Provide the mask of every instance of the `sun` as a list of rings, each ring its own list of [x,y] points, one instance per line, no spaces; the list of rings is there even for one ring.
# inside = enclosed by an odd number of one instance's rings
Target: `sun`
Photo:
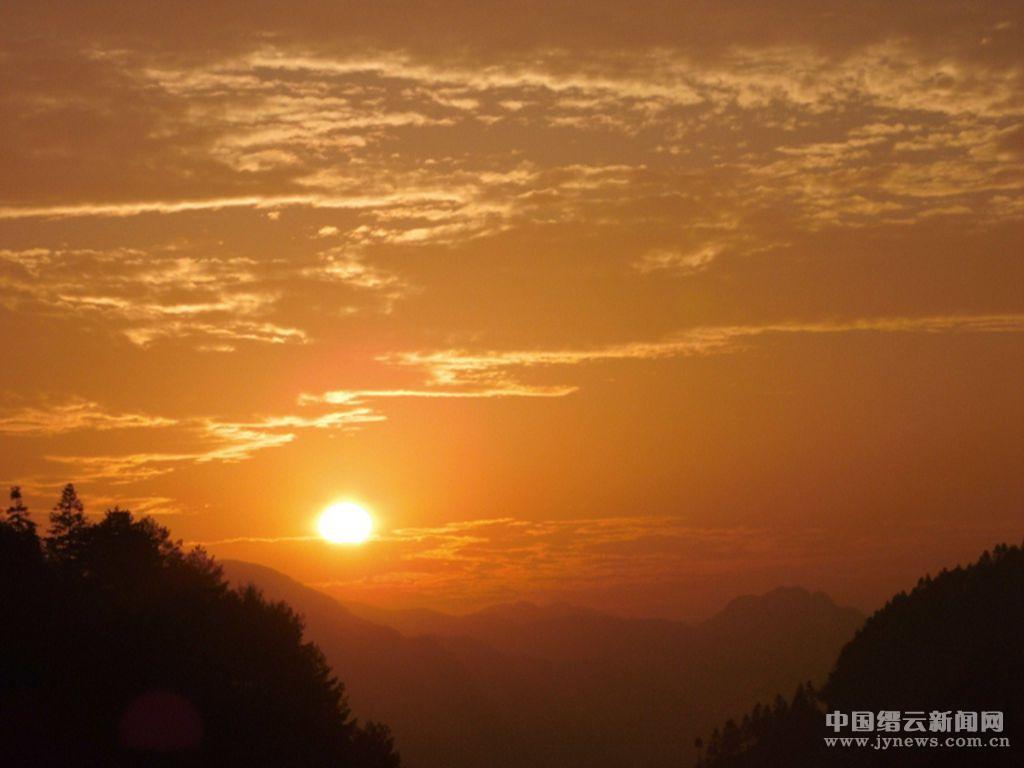
[[[369,512],[362,506],[354,502],[346,501],[331,504],[323,511],[318,520],[317,527],[320,534],[326,541],[339,544],[361,544],[369,540],[373,527],[373,520]]]

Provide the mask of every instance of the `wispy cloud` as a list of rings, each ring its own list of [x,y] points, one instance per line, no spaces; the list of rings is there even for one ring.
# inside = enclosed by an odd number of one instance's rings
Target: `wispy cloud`
[[[138,413],[110,413],[95,402],[75,399],[69,402],[24,407],[0,413],[0,432],[12,435],[54,435],[68,432],[86,430],[107,431],[112,430],[168,427],[178,423],[175,419]]]
[[[512,382],[507,386],[482,387],[462,389],[386,389],[334,390],[319,394],[301,394],[298,403],[305,405],[319,403],[354,405],[377,399],[404,399],[408,398],[437,399],[464,399],[520,397],[561,397],[574,393],[578,388],[572,385],[558,386],[539,386],[520,384]]]
[[[315,194],[248,196],[203,199],[132,201],[108,203],[85,203],[45,206],[0,206],[0,219],[102,217],[123,217],[150,214],[169,214],[199,211],[214,211],[232,208],[273,209],[296,206],[333,210],[356,210],[435,201],[452,201],[452,196],[439,192],[371,196],[357,196],[339,197]]]
[[[383,361],[396,365],[422,369],[433,386],[476,385],[486,391],[491,381],[506,381],[510,370],[543,367],[571,366],[608,361],[643,360],[716,354],[735,349],[742,340],[775,334],[908,333],[1024,333],[1024,314],[1001,315],[861,318],[846,320],[808,322],[796,321],[750,325],[703,326],[684,330],[664,339],[579,349],[551,349],[474,352],[456,349],[427,352],[408,352],[385,356]],[[344,392],[338,400],[344,402]]]
[[[316,536],[280,536],[276,537],[270,536],[266,537],[254,536],[241,536],[218,539],[189,541],[183,543],[187,546],[215,547],[238,544],[273,544],[289,542],[302,542],[319,541],[323,538]]]
[[[678,249],[653,249],[645,253],[634,263],[634,267],[642,273],[648,273],[668,271],[679,273],[690,274],[704,270],[708,268],[721,251],[721,247],[714,245],[707,245],[695,250],[685,251]]]
[[[385,416],[367,407],[335,408],[315,416],[290,414],[258,417],[247,420],[230,420],[208,417],[171,418],[155,415],[112,411],[95,402],[75,399],[68,401],[14,407],[0,412],[0,434],[23,438],[50,439],[72,432],[104,433],[119,430],[152,430],[150,441],[159,444],[171,436],[175,444],[191,446],[184,450],[163,451],[155,450],[111,454],[103,453],[70,454],[53,452],[44,453],[43,459],[67,468],[59,473],[61,478],[71,474],[79,482],[106,481],[115,484],[132,483],[165,474],[187,464],[232,463],[248,460],[255,452],[281,447],[294,441],[300,432],[308,430],[351,430],[384,420]],[[54,488],[59,480],[41,475],[31,478],[27,485],[42,488]],[[145,508],[169,509],[171,505],[153,497],[139,497],[147,500]]]
[[[386,414],[368,404],[376,400],[415,399],[561,398],[577,392],[579,384],[535,384],[523,379],[527,371],[537,368],[563,368],[617,361],[652,360],[726,353],[742,348],[742,342],[773,334],[907,333],[920,334],[977,333],[1024,333],[1024,315],[1000,315],[870,318],[821,322],[792,322],[745,326],[711,326],[688,329],[665,339],[582,349],[517,350],[473,352],[458,349],[385,355],[379,360],[392,366],[420,369],[425,380],[420,387],[341,389],[298,396],[299,406],[331,406],[331,410],[316,415],[288,414],[241,420],[227,420],[205,417],[174,419],[156,415],[109,412],[94,402],[77,400],[49,405],[25,406],[0,415],[0,434],[43,437],[79,430],[109,431],[119,429],[178,429],[191,437],[197,448],[184,451],[151,451],[112,455],[80,455],[46,454],[46,460],[69,466],[82,481],[134,482],[164,474],[183,464],[228,463],[248,460],[255,452],[288,445],[304,430],[355,430],[386,420]]]
[[[989,199],[993,193],[1021,191],[1021,158],[1010,137],[1019,122],[1024,78],[1019,68],[999,69],[962,55],[935,56],[906,39],[892,38],[831,55],[810,45],[737,46],[705,59],[674,48],[622,49],[604,46],[588,56],[555,46],[482,61],[468,50],[460,56],[426,58],[404,50],[356,50],[341,56],[282,43],[179,68],[132,50],[81,52],[90,62],[132,74],[118,83],[173,105],[189,104],[153,130],[186,138],[202,127],[203,143],[177,149],[236,181],[243,194],[70,202],[0,206],[0,219],[106,217],[297,207],[388,215],[417,208],[438,219],[426,226],[407,221],[402,228],[365,226],[381,242],[414,244],[500,231],[510,219],[544,219],[560,197],[563,216],[581,201],[615,206],[596,188],[613,180],[580,174],[560,185],[534,147],[563,137],[616,134],[621,157],[599,163],[594,156],[579,166],[619,166],[618,197],[642,201],[652,193],[645,182],[656,181],[657,192],[685,195],[695,179],[713,179],[717,200],[739,214],[785,198],[792,218],[832,225],[860,225],[863,214],[900,210],[903,221],[951,207],[933,205],[935,196],[954,198],[972,210],[1001,215]],[[450,151],[421,157],[400,140],[410,132],[485,137],[494,127],[511,127],[524,139],[498,155],[482,151],[470,162]],[[763,129],[757,142],[738,136],[752,119]],[[538,209],[530,198],[540,195],[546,203]]]
[[[814,526],[698,526],[680,516],[623,515],[595,518],[532,519],[507,517],[449,522],[441,525],[401,528],[379,534],[368,544],[376,554],[336,577],[311,581],[311,585],[336,595],[342,600],[472,607],[519,599],[597,599],[629,589],[649,590],[665,584],[717,582],[727,584],[723,598],[733,597],[747,573],[771,573],[781,579],[808,567],[832,571],[844,564],[855,570],[865,562],[885,563],[915,542],[939,543],[944,533],[939,525],[889,524],[871,533],[857,531],[857,550],[849,549],[850,533]],[[268,557],[268,548],[290,547],[302,551],[325,545],[315,536],[283,535],[234,537],[194,542],[225,556]],[[957,534],[984,542],[991,533],[982,526],[963,525]]]
[[[759,325],[709,326],[688,329],[663,339],[589,348],[476,351],[461,349],[397,353],[381,356],[380,361],[389,365],[417,369],[423,374],[423,386],[391,389],[343,389],[301,394],[297,401],[302,405],[322,404],[356,406],[378,399],[434,399],[561,398],[579,391],[578,383],[536,384],[523,380],[528,370],[539,368],[568,368],[576,366],[621,361],[655,360],[729,353],[739,350],[745,342],[769,335],[873,333],[936,334],[945,333],[1024,333],[1024,314],[1001,315],[863,318],[815,322],[784,322]]]
[[[74,476],[83,481],[108,481],[115,484],[131,483],[162,475],[188,464],[233,463],[247,460],[256,452],[285,446],[296,439],[299,431],[313,429],[347,430],[384,420],[384,416],[366,408],[354,408],[342,411],[334,411],[316,417],[288,416],[265,417],[249,421],[236,422],[211,419],[191,419],[184,425],[187,436],[196,447],[192,450],[166,452],[152,451],[105,455],[81,454],[77,455],[47,454],[46,460],[71,467]]]
[[[616,516],[607,518],[531,520],[507,517],[456,521],[437,526],[400,528],[376,535],[369,545],[379,552],[371,572],[314,584],[354,599],[387,595],[389,599],[403,599],[416,583],[424,598],[432,600],[451,598],[483,602],[581,588],[592,584],[641,583],[664,578],[671,574],[722,573],[740,567],[782,561],[797,555],[799,541],[817,531],[774,531],[758,528],[702,528],[673,517]],[[191,542],[229,554],[241,546],[308,544],[319,541],[318,537],[286,535],[233,537]]]
[[[346,312],[353,313],[373,308],[385,312],[410,289],[406,282],[346,249],[331,249],[298,255],[289,260],[235,256],[198,255],[202,247],[171,244],[146,250],[129,248],[0,250],[0,305],[22,312],[42,310],[74,317],[123,336],[141,348],[168,339],[206,350],[234,350],[240,343],[279,344],[303,344],[311,341],[307,330],[294,324],[295,317],[281,310],[282,300],[298,295],[315,294],[326,283],[349,290]]]

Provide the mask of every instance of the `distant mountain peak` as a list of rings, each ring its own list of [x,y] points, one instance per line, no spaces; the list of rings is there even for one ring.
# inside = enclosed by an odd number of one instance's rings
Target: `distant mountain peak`
[[[781,586],[759,595],[749,594],[734,598],[717,614],[704,623],[709,628],[735,630],[738,625],[749,624],[759,625],[768,622],[784,622],[798,618],[805,619],[819,615],[823,620],[841,616],[850,620],[863,621],[864,615],[855,608],[840,606],[826,594],[820,591],[814,592],[799,586]]]

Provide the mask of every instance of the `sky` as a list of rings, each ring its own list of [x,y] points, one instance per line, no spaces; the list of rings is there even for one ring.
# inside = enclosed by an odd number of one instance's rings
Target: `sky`
[[[506,600],[567,600],[623,614],[702,618],[736,595],[796,583],[870,610],[926,572],[965,561],[1024,532],[1024,25],[1024,6],[1015,2],[608,2],[435,0],[417,3],[4,3],[0,18],[0,332],[0,482],[19,485],[40,518],[72,480],[94,516],[115,503],[155,517],[177,537],[221,557],[261,562],[347,600],[461,611]],[[364,503],[376,517],[376,539],[360,547],[330,546],[313,529],[319,510],[342,498]]]

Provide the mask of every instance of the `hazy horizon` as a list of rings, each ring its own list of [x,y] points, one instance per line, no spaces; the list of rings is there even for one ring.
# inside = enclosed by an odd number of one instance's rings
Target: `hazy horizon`
[[[341,605],[349,608],[366,609],[375,615],[379,614],[427,611],[449,617],[466,617],[488,612],[493,609],[537,608],[543,611],[554,609],[589,612],[614,618],[631,619],[663,619],[685,623],[699,624],[718,615],[731,605],[747,598],[764,598],[782,593],[798,593],[813,597],[823,596],[839,608],[852,608],[866,616],[882,605],[865,610],[857,606],[844,605],[834,600],[831,595],[795,584],[782,584],[757,592],[741,592],[730,597],[720,604],[711,603],[708,614],[686,615],[664,615],[630,612],[628,604],[623,606],[626,610],[617,610],[614,605],[600,606],[554,598],[550,599],[500,601],[456,609],[434,608],[426,605],[364,602],[350,599],[327,586],[312,583],[306,584],[296,581],[296,583],[314,590],[335,600]],[[294,580],[289,574],[262,563],[229,558],[217,560],[230,573],[233,567],[237,565],[267,570]],[[369,613],[364,617],[372,618]]]

